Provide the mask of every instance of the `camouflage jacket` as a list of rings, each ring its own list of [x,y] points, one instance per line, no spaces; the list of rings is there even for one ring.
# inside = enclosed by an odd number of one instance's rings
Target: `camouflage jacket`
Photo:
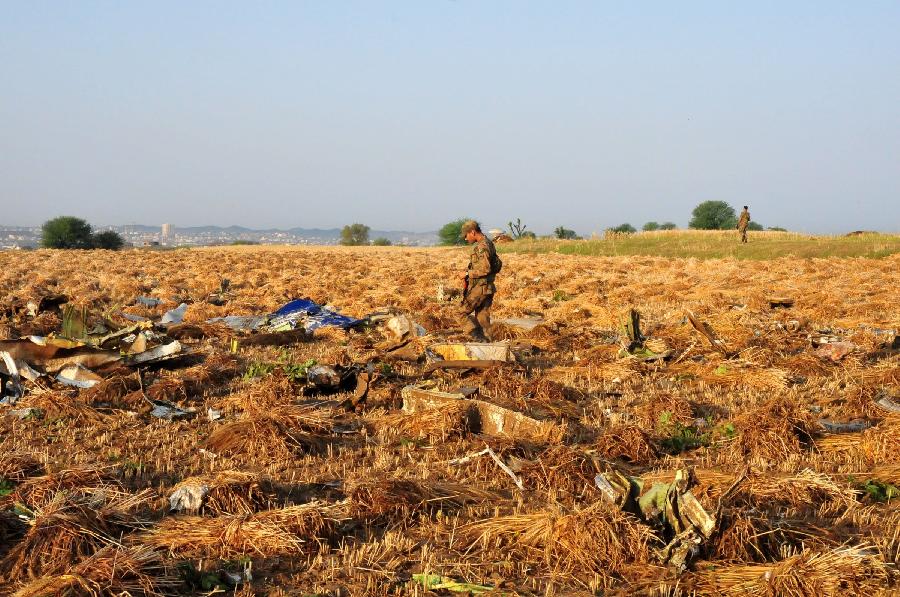
[[[746,228],[749,224],[750,220],[750,216],[749,211],[743,210],[740,215],[737,226],[740,230]]]
[[[493,242],[486,237],[473,245],[468,267],[469,281],[470,288],[483,284],[488,285],[492,290],[496,273],[495,266],[498,261],[495,248]]]

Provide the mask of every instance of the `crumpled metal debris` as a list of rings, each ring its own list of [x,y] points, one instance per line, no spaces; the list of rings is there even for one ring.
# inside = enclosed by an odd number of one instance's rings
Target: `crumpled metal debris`
[[[403,411],[409,413],[423,412],[451,403],[464,400],[469,407],[467,418],[472,432],[525,439],[537,442],[555,442],[561,440],[566,428],[552,421],[540,421],[523,414],[491,403],[484,400],[470,399],[463,392],[451,393],[425,389],[411,385],[400,390],[403,401]]]
[[[9,352],[15,361],[39,366],[47,373],[56,373],[67,366],[78,364],[93,370],[121,360],[121,355],[116,351],[98,349],[80,342],[61,338],[48,338],[31,336],[26,339],[0,341],[0,351]]]
[[[81,365],[75,364],[62,369],[56,377],[57,381],[70,386],[84,389],[92,387],[104,379]]]
[[[196,410],[192,409],[184,409],[173,403],[163,400],[157,400],[146,398],[153,407],[149,414],[154,417],[166,420],[173,420],[185,418],[190,418],[196,415]]]
[[[515,356],[509,343],[505,342],[495,343],[436,343],[427,347],[426,354],[431,361],[443,360],[454,361],[472,360],[477,361],[490,361],[515,362]]]
[[[2,392],[2,396],[7,404],[13,404],[24,395],[24,389],[21,383],[18,367],[10,353],[6,351],[0,351],[0,359],[5,369],[4,373],[11,379],[5,385]]]
[[[41,418],[44,412],[41,409],[30,407],[26,408],[20,409],[13,409],[8,411],[8,415],[14,416],[21,420],[25,420],[31,418]]]
[[[147,364],[167,358],[182,352],[182,345],[177,340],[170,343],[160,345],[152,349],[133,355],[129,355],[127,363],[132,365],[141,364]]]
[[[174,491],[169,497],[170,511],[175,512],[187,511],[190,512],[197,512],[202,506],[205,499],[209,492],[209,486],[201,483],[189,483],[181,486]]]
[[[325,365],[314,365],[307,370],[306,376],[308,382],[318,387],[327,388],[335,388],[341,383],[341,376],[333,367]]]
[[[252,315],[248,316],[229,316],[214,318],[207,321],[207,323],[222,323],[228,327],[236,331],[252,332],[263,326],[268,319],[267,315]]]
[[[426,330],[415,322],[409,317],[405,315],[397,315],[387,320],[386,325],[389,331],[395,336],[396,340],[401,341],[407,339],[426,335]]]
[[[842,341],[820,343],[816,351],[816,355],[822,358],[828,359],[834,362],[838,362],[856,349],[856,345],[850,342]]]
[[[618,357],[632,357],[644,361],[650,361],[663,360],[670,357],[673,353],[662,339],[645,337],[640,328],[640,313],[631,307],[622,325],[623,336],[621,342],[621,349]]]
[[[166,312],[162,317],[159,323],[162,325],[176,325],[182,323],[186,313],[188,306],[186,303],[182,302],[179,306]]]
[[[900,398],[891,397],[887,392],[882,391],[874,398],[874,404],[885,411],[895,413],[900,413]]]
[[[644,522],[658,530],[669,542],[656,553],[661,562],[670,566],[679,573],[685,570],[690,560],[699,554],[701,546],[712,537],[717,525],[716,517],[708,514],[689,489],[697,482],[690,469],[678,469],[671,483],[655,483],[647,489],[641,480],[632,478],[614,469],[609,472],[596,475],[595,483],[606,501],[639,516]]]
[[[859,420],[847,422],[838,422],[825,419],[819,419],[818,424],[828,433],[851,433],[860,432],[872,426],[872,423],[866,420]]]
[[[363,321],[343,315],[325,306],[320,305],[309,299],[304,298],[293,300],[284,305],[269,317],[267,328],[272,331],[282,331],[294,329],[300,324],[308,333],[322,326],[332,326],[345,329],[358,324]]]
[[[293,330],[302,327],[307,333],[324,326],[333,326],[345,329],[358,325],[366,321],[357,319],[340,314],[326,306],[319,305],[308,298],[291,300],[273,313],[268,315],[229,316],[210,319],[206,323],[222,323],[236,331],[250,332],[259,330],[271,332],[277,332]]]
[[[151,308],[155,307],[162,303],[162,299],[157,298],[153,297],[142,296],[138,296],[135,300],[136,304],[139,304]]]

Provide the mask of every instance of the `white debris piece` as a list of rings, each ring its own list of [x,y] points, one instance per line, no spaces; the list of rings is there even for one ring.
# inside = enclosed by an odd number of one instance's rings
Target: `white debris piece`
[[[197,483],[183,485],[174,491],[169,498],[170,506],[170,510],[178,512],[183,511],[197,512],[202,505],[205,498],[209,492],[209,486],[205,484]]]
[[[179,306],[165,313],[160,320],[160,324],[179,324],[183,321],[188,305],[182,302]]]

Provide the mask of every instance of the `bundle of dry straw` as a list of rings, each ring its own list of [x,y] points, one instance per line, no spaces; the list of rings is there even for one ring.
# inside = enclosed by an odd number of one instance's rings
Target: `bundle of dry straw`
[[[210,557],[224,559],[253,554],[263,557],[295,553],[307,553],[316,551],[320,542],[329,534],[333,526],[343,516],[340,507],[316,503],[302,505],[244,515],[227,514],[212,518],[193,516],[175,516],[164,518],[159,525],[133,539],[136,544],[167,550],[178,557]]]
[[[91,556],[83,560],[64,573],[43,576],[24,585],[14,593],[12,597],[44,597],[50,595],[62,597],[120,595],[142,595],[150,597],[171,594],[181,585],[180,578],[172,573],[164,563],[159,552],[140,546],[125,548],[110,545],[101,549]]]
[[[554,575],[594,575],[601,578],[608,578],[624,572],[629,564],[646,563],[649,559],[649,545],[657,540],[650,529],[628,513],[597,503],[585,509],[568,514],[557,513],[547,510],[531,513],[490,518],[457,528],[457,540],[470,551],[479,550],[485,558],[499,548],[505,557],[543,569]]]
[[[86,492],[68,495],[59,494],[45,506],[35,511],[34,521],[22,540],[13,547],[0,563],[0,568],[8,578],[19,580],[64,573],[75,563],[93,554],[103,547],[115,543],[123,533],[146,527],[149,522],[136,516],[135,511],[146,506],[153,499],[153,491],[147,490],[138,494],[131,494],[105,491]]]

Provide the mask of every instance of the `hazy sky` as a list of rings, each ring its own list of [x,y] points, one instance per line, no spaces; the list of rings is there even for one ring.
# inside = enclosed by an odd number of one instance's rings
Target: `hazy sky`
[[[613,2],[458,0],[275,2],[57,2],[0,0],[0,225],[35,225],[61,213],[83,217],[94,224],[246,225],[252,227],[335,227],[358,220],[376,229],[432,230],[459,216],[475,216],[490,228],[519,217],[540,234],[562,224],[585,235],[624,222],[673,221],[684,227],[695,204],[712,198],[750,207],[755,221],[814,233],[869,229],[900,232],[900,3],[896,1]]]

